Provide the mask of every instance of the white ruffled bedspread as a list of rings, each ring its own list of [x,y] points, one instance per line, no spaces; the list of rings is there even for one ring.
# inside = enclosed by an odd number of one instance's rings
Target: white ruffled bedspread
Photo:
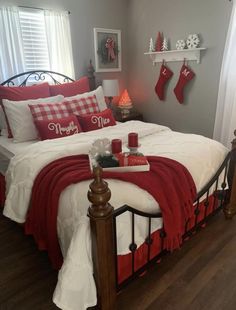
[[[139,133],[140,151],[146,155],[156,155],[170,158],[176,160],[185,166],[191,174],[199,191],[215,173],[224,159],[229,150],[217,142],[202,136],[175,132],[164,126],[136,121],[131,121],[124,123],[120,123],[115,126],[59,139],[38,142],[27,148],[27,152],[23,152],[15,156],[11,161],[6,174],[7,188],[7,197],[4,209],[4,215],[19,223],[24,223],[29,205],[31,192],[34,180],[41,169],[47,164],[56,159],[71,155],[88,153],[92,143],[98,138],[107,138],[111,139],[118,138],[122,139],[125,148],[128,132],[135,132]],[[91,244],[89,220],[87,216],[87,210],[89,203],[87,196],[90,181],[85,181],[78,184],[69,185],[62,193],[60,199],[57,227],[60,244],[64,259],[63,265],[59,273],[57,286],[54,293],[53,300],[59,308],[66,310],[82,310],[96,304],[96,289],[94,281],[91,254]],[[116,208],[126,204],[147,212],[157,212],[159,208],[158,204],[148,192],[139,189],[136,185],[116,180],[108,180],[112,195],[110,203]],[[119,217],[117,224],[118,232],[117,237],[119,254],[127,254],[131,236],[129,225],[130,216],[126,214]],[[139,246],[143,243],[147,234],[147,224],[145,220],[137,216],[135,232],[135,241]],[[152,225],[152,231],[162,227],[162,219],[156,219]]]

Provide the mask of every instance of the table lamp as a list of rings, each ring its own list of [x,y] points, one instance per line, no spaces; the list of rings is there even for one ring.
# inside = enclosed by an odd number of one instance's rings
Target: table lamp
[[[131,108],[133,107],[132,104],[131,100],[128,93],[127,89],[125,89],[122,94],[118,103],[118,105],[121,110],[122,117],[127,117],[129,115],[130,111]]]
[[[112,108],[112,101],[114,96],[118,96],[119,94],[119,87],[118,80],[114,79],[110,79],[112,80],[103,80],[102,84],[103,88],[104,96],[108,97],[108,106],[111,110]]]

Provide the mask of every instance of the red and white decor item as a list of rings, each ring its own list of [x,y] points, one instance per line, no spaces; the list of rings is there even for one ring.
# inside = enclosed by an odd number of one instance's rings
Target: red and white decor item
[[[168,51],[169,49],[168,44],[168,40],[165,36],[163,39],[161,51]]]
[[[187,48],[189,49],[193,49],[199,47],[200,41],[198,34],[189,34],[187,38],[186,45],[187,43]]]
[[[121,109],[121,113],[123,117],[127,117],[129,115],[130,111],[131,108],[132,110],[133,104],[132,106],[132,102],[129,96],[127,89],[125,89],[122,94],[120,98],[118,103],[118,107]]]
[[[162,36],[161,32],[158,32],[158,33],[155,46],[155,51],[160,52],[162,49],[163,40],[163,36]]]
[[[184,101],[184,88],[188,82],[194,78],[195,74],[186,64],[182,64],[184,65],[181,67],[179,79],[174,89],[174,92],[179,103],[183,103]]]
[[[77,115],[78,120],[82,128],[82,130],[86,132],[89,131],[100,129],[107,127],[116,125],[116,122],[113,115],[111,110],[109,109],[107,109],[101,112],[87,114],[83,115]]]
[[[150,37],[149,46],[149,52],[154,52],[155,51],[153,39],[151,38]]]
[[[186,43],[185,40],[181,39],[179,40],[177,40],[176,45],[176,49],[178,50],[182,50],[186,47]]]
[[[79,123],[75,115],[70,115],[69,117],[61,118],[63,119],[43,120],[37,120],[36,119],[35,124],[38,130],[41,140],[49,139],[53,139],[60,138],[80,133],[82,131]]]
[[[157,82],[155,87],[155,91],[160,100],[162,100],[163,101],[165,97],[165,86],[167,82],[173,75],[173,72],[165,65],[163,63],[160,70],[160,74]]]
[[[113,139],[111,142],[111,150],[112,154],[117,154],[122,152],[122,143],[121,139]]]

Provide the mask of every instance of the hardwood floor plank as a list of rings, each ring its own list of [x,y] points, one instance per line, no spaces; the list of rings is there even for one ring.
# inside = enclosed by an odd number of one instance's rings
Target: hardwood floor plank
[[[182,249],[166,256],[161,263],[154,266],[144,276],[139,278],[125,289],[118,296],[118,310],[236,310],[236,219],[229,221],[224,221],[223,214],[219,214],[205,228],[184,244]],[[38,251],[32,238],[24,235],[22,228],[0,215],[0,310],[54,310],[58,309],[52,302],[52,296],[57,280],[57,273],[51,267],[46,253]]]

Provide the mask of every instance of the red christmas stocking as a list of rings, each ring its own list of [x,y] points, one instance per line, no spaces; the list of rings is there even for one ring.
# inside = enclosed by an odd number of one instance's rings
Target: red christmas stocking
[[[191,80],[192,80],[195,75],[195,73],[188,67],[184,64],[181,69],[180,72],[179,80],[178,80],[177,84],[174,89],[174,92],[179,103],[183,103],[184,101],[184,88],[187,83]]]
[[[164,100],[164,90],[166,82],[172,77],[173,73],[169,68],[162,64],[160,71],[160,73],[159,78],[155,87],[155,91],[158,96],[160,100]]]

